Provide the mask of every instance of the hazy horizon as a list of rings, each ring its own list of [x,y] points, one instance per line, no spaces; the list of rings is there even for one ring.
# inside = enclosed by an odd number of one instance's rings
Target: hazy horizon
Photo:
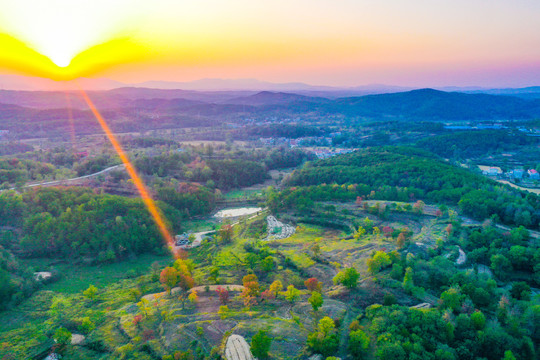
[[[87,3],[59,0],[37,3],[29,0],[13,1],[1,0],[0,5],[0,44],[4,50],[0,57],[0,71],[59,79],[70,79],[80,77],[102,77],[128,83],[163,80],[184,82],[207,78],[244,79],[254,78],[275,83],[300,82],[317,85],[348,87],[374,83],[413,87],[476,86],[493,88],[530,86],[540,83],[540,24],[537,20],[540,9],[539,1],[471,1],[437,2],[392,0],[388,2],[305,0],[262,2],[254,3],[244,0],[236,0],[225,3],[214,0],[192,3],[181,3],[170,0],[157,0],[150,5],[136,0],[120,0],[113,3],[103,0]]]

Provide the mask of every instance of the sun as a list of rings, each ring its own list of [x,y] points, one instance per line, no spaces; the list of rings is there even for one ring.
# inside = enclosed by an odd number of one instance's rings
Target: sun
[[[140,21],[140,16],[146,6],[134,6],[136,0],[98,0],[88,1],[66,0],[49,0],[45,1],[25,0],[8,1],[0,0],[0,32],[24,44],[24,46],[49,59],[53,63],[44,70],[44,76],[57,77],[61,76],[74,77],[75,70],[82,71],[84,67],[95,67],[99,65],[89,62],[93,61],[100,64],[111,63],[113,59],[119,59],[116,49],[110,47],[106,47],[110,54],[101,50],[98,56],[88,56],[89,50],[115,40],[127,38]],[[15,59],[19,55],[15,53],[7,55],[0,53],[0,62],[3,56]],[[48,75],[53,68],[55,74]],[[24,56],[28,57],[28,50]],[[89,63],[83,64],[83,60]]]

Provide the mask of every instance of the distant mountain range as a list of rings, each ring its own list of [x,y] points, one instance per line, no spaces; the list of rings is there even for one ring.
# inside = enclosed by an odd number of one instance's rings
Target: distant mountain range
[[[172,118],[183,116],[204,116],[233,115],[237,117],[248,117],[254,115],[266,115],[274,117],[278,115],[293,116],[312,115],[316,116],[339,115],[356,118],[379,120],[444,121],[469,120],[522,120],[540,118],[540,99],[511,96],[474,93],[446,92],[432,89],[423,89],[394,93],[333,98],[310,96],[295,93],[263,91],[259,92],[244,91],[212,92],[134,88],[121,88],[113,90],[89,92],[98,109],[125,116],[154,115]],[[56,110],[71,107],[77,110],[87,110],[86,105],[77,92],[69,92],[69,102],[65,92],[46,92],[12,91],[5,90],[0,92],[0,115],[14,117],[19,112],[24,115],[33,114],[40,110]],[[46,118],[55,113],[49,111]]]
[[[0,75],[0,90],[45,91],[62,91],[66,89],[76,90],[80,87],[92,91],[102,91],[125,88],[140,88],[144,94],[148,94],[147,89],[165,90],[151,94],[161,98],[194,97],[193,91],[203,91],[208,98],[210,92],[214,92],[212,99],[217,100],[229,99],[234,91],[240,97],[262,91],[292,93],[312,97],[336,98],[380,94],[404,92],[416,89],[415,88],[380,84],[373,84],[350,87],[316,86],[298,82],[286,83],[275,83],[251,79],[202,79],[184,82],[158,81],[151,81],[139,83],[125,83],[103,78],[96,79],[82,78],[76,81],[64,82],[58,82],[41,78],[34,78],[16,75]],[[504,88],[496,89],[477,87],[464,87],[446,86],[435,89],[447,92],[459,92],[475,94],[481,93],[496,95],[507,95],[525,98],[540,98],[540,86],[536,86],[521,88]],[[167,90],[176,90],[171,93]],[[131,90],[128,96],[132,96]]]

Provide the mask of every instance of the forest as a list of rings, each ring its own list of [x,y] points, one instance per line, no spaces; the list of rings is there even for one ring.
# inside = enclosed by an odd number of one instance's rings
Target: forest
[[[350,196],[368,196],[372,199],[397,200],[402,201],[420,199],[431,202],[459,205],[465,214],[475,219],[482,221],[488,218],[507,224],[537,228],[540,220],[539,214],[540,200],[536,194],[522,192],[497,183],[482,176],[446,163],[432,154],[419,149],[403,147],[375,147],[321,161],[306,164],[300,169],[294,172],[288,180],[289,186],[304,186],[328,184],[351,185],[360,190]]]

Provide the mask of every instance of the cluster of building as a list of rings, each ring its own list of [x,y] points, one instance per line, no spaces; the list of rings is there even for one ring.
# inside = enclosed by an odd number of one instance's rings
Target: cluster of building
[[[190,232],[187,232],[180,235],[176,235],[175,238],[175,244],[177,247],[184,248],[190,248],[191,246],[191,241],[189,238],[191,234]]]
[[[483,174],[489,176],[500,177],[504,175],[506,178],[518,180],[525,178],[525,173],[529,179],[534,180],[540,180],[540,173],[535,169],[530,169],[526,170],[518,168],[511,170],[507,173],[503,173],[502,169],[499,167],[490,167],[489,169],[483,170]]]
[[[262,138],[262,137],[258,140],[264,145],[272,146],[277,145],[286,145],[292,148],[303,146],[314,146],[312,145],[321,146],[326,146],[331,144],[331,138],[325,137],[305,137],[294,139],[283,137],[276,137]]]
[[[356,150],[357,149],[343,148],[316,148],[311,151],[320,159],[324,159],[343,154],[350,153]]]

